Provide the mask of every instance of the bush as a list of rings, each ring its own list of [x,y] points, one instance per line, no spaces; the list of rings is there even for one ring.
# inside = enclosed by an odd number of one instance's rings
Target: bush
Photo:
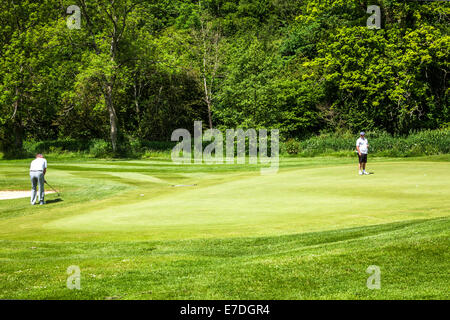
[[[437,130],[428,130],[417,132],[412,132],[407,136],[393,136],[383,131],[367,131],[370,147],[370,155],[392,157],[407,157],[446,154],[450,154],[450,127]],[[354,155],[357,135],[347,132],[340,132],[336,133],[325,133],[302,140],[291,139],[280,143],[280,155],[296,155],[306,157],[311,157],[321,155],[328,155],[345,157]],[[83,140],[67,139],[50,141],[26,141],[22,150],[4,150],[3,159],[26,158],[33,157],[37,153],[48,153],[69,155],[72,151],[73,155],[82,154],[99,158],[114,156],[110,142],[98,138],[89,142]],[[177,142],[167,141],[147,141],[125,136],[120,143],[118,152],[115,156],[132,158],[168,157]],[[211,142],[206,141],[203,145],[203,148]],[[245,147],[248,153],[248,140]],[[270,142],[267,147],[270,155]],[[235,153],[237,149],[235,145]]]
[[[280,152],[281,154],[285,154],[294,155],[299,154],[300,150],[300,142],[293,139],[290,139],[284,143],[281,143],[280,146]]]
[[[373,155],[379,156],[400,157],[404,157],[445,154],[450,153],[450,129],[446,128],[437,130],[428,130],[412,133],[407,136],[393,136],[383,131],[372,131],[366,133],[370,147],[369,152]],[[281,143],[281,154],[297,154],[310,157],[319,155],[334,154],[348,155],[355,151],[355,142],[357,138],[357,134],[345,133],[325,133],[303,140],[291,140]]]
[[[24,149],[17,149],[14,148],[10,149],[4,150],[2,158],[6,160],[11,159],[22,159],[31,158],[35,156],[35,153],[32,153]]]
[[[131,158],[139,158],[148,157],[148,154],[166,154],[170,153],[173,148],[176,144],[176,142],[156,141],[148,141],[135,138],[129,136],[125,136],[119,144],[118,149],[118,155],[121,156]]]
[[[70,151],[74,152],[87,151],[89,148],[89,142],[87,141],[71,139],[57,139],[59,140],[45,141],[37,141],[39,142],[31,141],[26,141],[23,145],[23,149],[27,152],[33,155],[37,153],[44,153],[55,152]]]
[[[112,156],[113,153],[111,144],[103,140],[97,139],[91,142],[89,150],[89,154],[97,158],[103,158]]]

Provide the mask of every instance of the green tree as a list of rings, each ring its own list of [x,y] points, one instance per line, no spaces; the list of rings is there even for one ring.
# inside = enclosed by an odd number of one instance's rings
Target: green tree
[[[104,104],[108,112],[110,125],[110,138],[114,152],[118,152],[118,147],[119,119],[118,119],[116,102],[129,84],[129,71],[124,62],[130,58],[127,51],[127,47],[123,45],[128,35],[128,19],[130,14],[141,1],[123,0],[125,1],[105,0],[92,1],[88,3],[84,0],[81,0],[76,2],[80,7],[82,11],[82,15],[86,22],[84,26],[88,31],[90,35],[85,46],[87,47],[91,46],[91,50],[87,51],[83,56],[83,62],[84,66],[78,75],[75,86],[77,91],[81,91],[89,89],[94,95],[100,93],[101,97],[98,101]]]
[[[52,108],[44,98],[56,90],[45,91],[53,80],[51,79],[53,58],[51,53],[55,49],[48,43],[51,36],[57,31],[60,12],[52,1],[11,1],[1,0],[2,11],[0,17],[1,26],[0,73],[0,105],[1,113],[0,120],[3,130],[6,134],[4,143],[7,149],[21,149],[23,140],[29,128],[40,128],[42,133],[41,138],[50,128],[50,122]]]

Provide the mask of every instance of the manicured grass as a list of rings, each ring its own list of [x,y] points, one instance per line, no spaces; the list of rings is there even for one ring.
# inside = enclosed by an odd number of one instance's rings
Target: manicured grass
[[[282,158],[279,173],[272,175],[261,175],[258,166],[238,165],[175,165],[165,159],[148,160],[117,160],[49,159],[48,181],[62,191],[62,197],[51,195],[47,197],[48,205],[30,207],[28,199],[0,200],[0,298],[43,299],[292,299],[448,299],[449,277],[449,259],[450,165],[447,156],[405,159],[371,158],[370,169],[375,175],[358,176],[353,158]],[[28,161],[0,161],[0,190],[28,189]],[[81,290],[66,289],[66,268],[75,264],[81,268]],[[368,265],[378,265],[381,270],[381,290],[369,290],[366,286]],[[191,187],[172,187],[195,184]]]

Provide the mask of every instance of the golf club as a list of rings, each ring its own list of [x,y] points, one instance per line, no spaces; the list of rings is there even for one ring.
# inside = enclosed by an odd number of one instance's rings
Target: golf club
[[[60,193],[54,188],[45,180],[44,179],[44,183],[48,185],[52,190],[56,192],[59,197],[60,197]]]

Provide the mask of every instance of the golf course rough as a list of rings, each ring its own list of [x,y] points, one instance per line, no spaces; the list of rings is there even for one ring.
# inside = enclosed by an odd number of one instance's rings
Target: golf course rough
[[[175,165],[164,159],[145,161],[70,160],[52,161],[46,179],[62,193],[60,198],[55,193],[47,196],[48,205],[33,208],[25,198],[0,201],[0,298],[49,299],[105,299],[113,296],[125,299],[447,299],[450,285],[449,262],[450,163],[448,156],[410,159],[373,159],[369,165],[373,175],[359,176],[353,158],[281,158],[279,173],[261,176],[259,166],[239,165]],[[0,190],[23,190],[29,187],[26,161],[0,161]],[[66,268],[72,265],[79,266],[82,275],[81,290],[66,289]],[[371,264],[381,268],[381,289],[368,290],[366,270]]]

